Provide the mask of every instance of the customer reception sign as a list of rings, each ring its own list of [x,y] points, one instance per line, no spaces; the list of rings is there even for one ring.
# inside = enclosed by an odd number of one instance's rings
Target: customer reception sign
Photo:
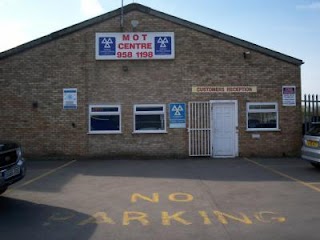
[[[96,33],[96,60],[138,60],[161,59],[175,59],[175,41],[173,32],[125,32],[123,33]]]
[[[195,93],[256,93],[257,91],[257,86],[192,86],[192,92]]]

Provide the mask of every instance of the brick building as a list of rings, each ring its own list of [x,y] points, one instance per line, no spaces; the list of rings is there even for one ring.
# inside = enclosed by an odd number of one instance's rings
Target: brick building
[[[167,157],[207,156],[218,157],[254,156],[287,156],[299,154],[301,138],[301,91],[300,68],[303,61],[257,45],[152,9],[142,5],[133,3],[124,7],[123,21],[121,21],[121,9],[116,10],[53,33],[4,52],[0,53],[0,94],[1,98],[0,125],[0,138],[21,142],[27,156],[127,157]]]

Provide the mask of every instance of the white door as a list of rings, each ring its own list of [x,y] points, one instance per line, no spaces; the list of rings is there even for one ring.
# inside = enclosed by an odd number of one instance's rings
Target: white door
[[[218,101],[211,101],[211,117],[212,139],[212,153],[213,157],[233,157],[238,156],[238,129],[237,131],[238,124],[238,120],[237,101],[220,100],[222,101],[216,100]]]

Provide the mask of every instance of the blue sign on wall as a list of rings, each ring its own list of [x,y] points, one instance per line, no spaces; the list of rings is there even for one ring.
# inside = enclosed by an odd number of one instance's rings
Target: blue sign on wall
[[[170,118],[170,128],[186,128],[186,104],[184,103],[171,103],[169,104]]]
[[[116,53],[116,41],[115,37],[99,37],[99,55],[115,55]]]
[[[171,37],[169,36],[161,36],[159,37],[155,37],[155,55],[171,55]]]
[[[77,88],[64,88],[63,91],[63,109],[77,109]]]

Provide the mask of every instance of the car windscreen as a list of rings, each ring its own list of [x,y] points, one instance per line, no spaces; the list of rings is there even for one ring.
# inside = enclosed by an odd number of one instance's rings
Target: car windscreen
[[[307,133],[307,135],[316,136],[320,136],[320,124],[316,124],[314,125],[313,125]]]

